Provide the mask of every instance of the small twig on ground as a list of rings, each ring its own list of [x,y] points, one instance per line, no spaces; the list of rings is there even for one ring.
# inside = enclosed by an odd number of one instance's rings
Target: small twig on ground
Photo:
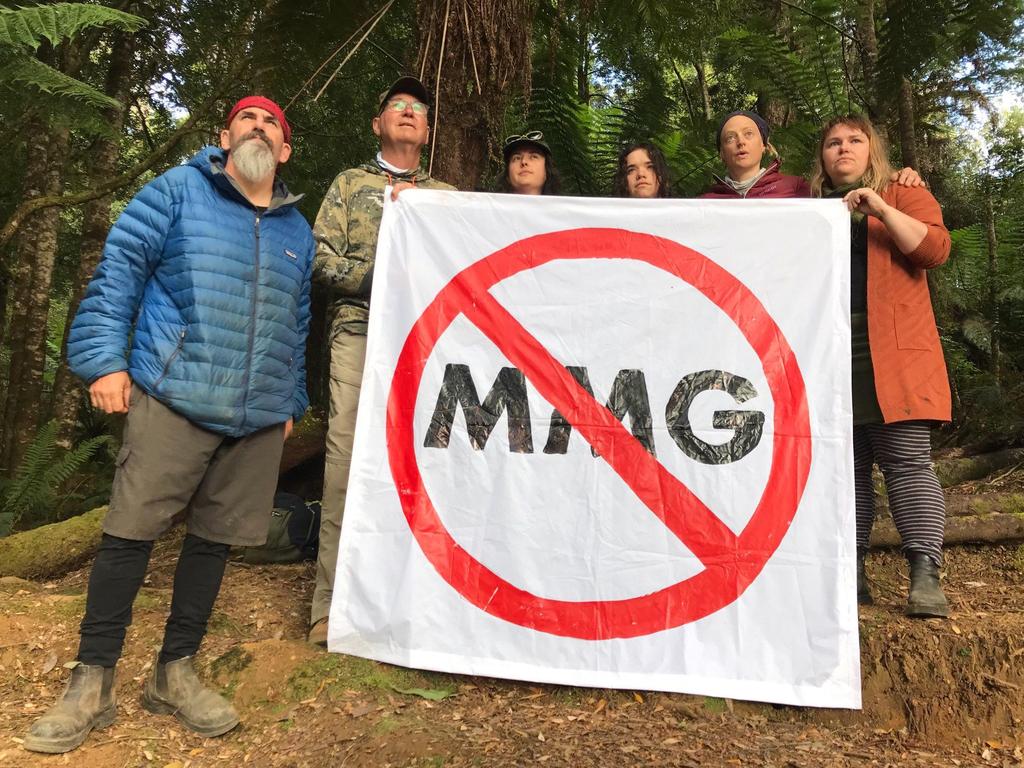
[[[1011,690],[1020,690],[1020,686],[1016,684],[1003,680],[987,673],[983,673],[981,677],[995,687]]]
[[[993,484],[1006,477],[1014,472],[1020,468],[1024,463],[1024,462],[1018,463],[1007,471],[992,479],[988,481],[989,484]]]
[[[144,741],[166,741],[171,738],[167,736],[139,735],[125,734],[112,737],[108,739],[90,744],[92,748],[103,746],[121,741],[129,741],[133,740]]]

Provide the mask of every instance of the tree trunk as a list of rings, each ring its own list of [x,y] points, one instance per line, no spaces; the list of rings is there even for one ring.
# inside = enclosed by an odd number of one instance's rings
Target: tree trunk
[[[901,76],[898,100],[899,132],[903,165],[920,170],[917,153],[913,93],[910,81],[905,76]]]
[[[947,520],[944,541],[945,545],[971,543],[994,543],[1020,541],[1024,540],[1024,515],[1009,513],[996,513],[987,515],[954,517]],[[900,537],[892,521],[880,521],[872,530],[870,545],[875,548],[891,548],[900,546]]]
[[[999,286],[999,271],[998,242],[995,224],[994,208],[991,189],[987,189],[986,194],[985,222],[988,257],[988,297],[990,328],[990,370],[994,377],[997,385],[1001,382],[1001,348],[1000,341],[1001,333],[998,294]]]
[[[14,253],[15,277],[12,287],[13,312],[9,337],[11,358],[4,412],[1,464],[9,469],[15,469],[38,427],[40,414],[44,411],[44,369],[46,356],[47,324],[52,280],[57,251],[60,210],[49,208],[36,213],[21,230]],[[49,129],[38,119],[26,129],[29,146],[25,171],[25,197],[56,195],[62,192],[64,163],[69,149],[69,130],[65,127]]]
[[[62,576],[81,565],[94,555],[99,545],[102,533],[102,521],[108,507],[101,507],[84,514],[59,522],[0,538],[0,577],[11,576],[28,579],[54,578]]]
[[[970,494],[944,494],[947,518],[989,515],[995,513],[1024,515],[1024,494],[1008,492],[985,492]],[[876,498],[876,516],[880,519],[890,518],[890,512],[887,495],[879,494]]]
[[[491,147],[496,148],[506,106],[516,92],[528,94],[530,82],[530,44],[535,4],[530,0],[418,0],[416,6],[420,39],[417,59],[423,70],[423,81],[434,98],[434,107],[430,115],[432,125],[429,163],[432,175],[468,191],[477,188],[487,164]]]
[[[1017,465],[1024,464],[1024,449],[1009,449],[967,458],[961,458],[940,460],[935,463],[936,472],[942,486],[947,487],[969,481],[983,478],[1001,469]]]
[[[769,93],[757,93],[756,112],[762,116],[773,128],[786,126],[789,112],[787,101]],[[774,33],[781,39],[786,40],[790,48],[793,48],[791,37],[791,27],[786,7],[778,0],[772,0],[767,14],[771,21]]]
[[[78,421],[79,409],[83,402],[82,388],[68,368],[66,353],[68,333],[84,292],[99,262],[110,225],[110,212],[113,195],[107,195],[84,205],[78,269],[72,283],[59,365],[54,385],[52,416],[59,421],[57,445],[67,448],[71,446],[71,435]],[[89,171],[90,186],[97,185],[115,175],[120,155],[120,137],[129,105],[131,64],[135,45],[134,35],[118,34],[114,40],[104,92],[123,106],[108,111],[106,117],[110,126],[111,136],[97,139]]]
[[[883,138],[887,138],[886,101],[879,86],[877,76],[879,52],[875,23],[875,7],[874,0],[864,0],[854,5],[856,12],[855,16],[856,36],[859,42],[861,67],[867,91],[865,95],[867,113],[878,131],[883,134]]]
[[[713,115],[703,58],[703,52],[700,51],[697,58],[693,61],[702,98],[705,120],[711,121]]]

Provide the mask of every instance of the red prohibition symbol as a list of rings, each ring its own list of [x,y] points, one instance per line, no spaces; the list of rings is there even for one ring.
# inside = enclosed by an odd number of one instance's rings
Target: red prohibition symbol
[[[638,637],[699,620],[734,602],[753,582],[782,541],[796,513],[810,471],[812,446],[805,386],[794,353],[766,309],[744,284],[706,256],[668,239],[619,229],[583,228],[537,235],[514,243],[466,267],[443,288],[414,324],[400,352],[387,403],[386,436],[390,467],[403,511],[416,541],[433,567],[463,598],[487,613],[527,628],[559,636],[589,640]],[[705,566],[700,573],[649,594],[618,600],[568,601],[540,597],[507,582],[464,550],[445,528],[427,492],[416,459],[413,422],[418,391],[426,362],[440,337],[460,313],[472,322],[599,454],[639,499]],[[577,383],[568,371],[488,292],[491,287],[516,274],[554,261],[576,259],[644,262],[678,277],[712,301],[737,327],[759,357],[774,403],[773,443],[769,477],[751,519],[737,536],[680,481],[651,456],[615,416]]]

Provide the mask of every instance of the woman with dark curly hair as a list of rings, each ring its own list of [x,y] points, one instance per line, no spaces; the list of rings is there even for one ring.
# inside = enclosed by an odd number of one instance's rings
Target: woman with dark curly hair
[[[539,131],[532,131],[519,135],[514,135],[507,138],[503,148],[505,171],[497,183],[497,191],[517,194],[538,195],[557,195],[560,191],[560,178],[549,147],[544,141],[543,133]]]
[[[626,145],[619,154],[618,163],[613,185],[613,194],[618,197],[647,198],[671,198],[671,189],[668,165],[662,152],[650,142],[635,142]]]
[[[930,299],[926,271],[947,261],[951,243],[938,203],[925,187],[905,187],[895,183],[884,143],[867,117],[847,114],[830,120],[822,130],[810,189],[816,197],[842,198],[851,212],[851,299],[854,465],[857,529],[858,601],[863,604],[873,602],[865,575],[865,560],[874,514],[873,465],[877,463],[884,477],[890,508],[910,569],[910,588],[906,614],[913,617],[948,617],[948,605],[939,582],[945,517],[944,499],[930,457],[930,425],[951,419],[951,399],[948,378]]]

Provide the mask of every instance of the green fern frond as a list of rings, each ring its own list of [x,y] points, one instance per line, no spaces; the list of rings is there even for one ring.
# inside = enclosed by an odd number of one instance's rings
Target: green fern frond
[[[44,486],[51,489],[58,489],[65,483],[94,455],[101,446],[111,442],[111,438],[105,434],[84,441],[62,455],[59,460],[46,469],[42,476],[41,481]]]
[[[0,83],[9,85],[17,83],[41,92],[77,101],[97,110],[119,108],[119,103],[100,91],[55,69],[32,57],[26,56],[18,56],[6,62],[0,69]]]
[[[719,39],[725,50],[725,59],[738,63],[749,79],[748,86],[755,90],[776,94],[788,100],[801,116],[820,123],[822,115],[831,112],[831,99],[826,86],[813,67],[792,51],[786,42],[773,33],[756,31],[744,28],[734,28],[720,35]]]
[[[950,231],[951,242],[954,256],[979,257],[983,254],[987,246],[984,232],[980,224],[974,224],[969,226]]]
[[[24,458],[0,496],[0,536],[14,528],[27,513],[54,506],[62,485],[93,456],[100,446],[110,441],[109,436],[103,435],[90,439],[57,457],[56,443],[58,428],[57,421],[50,421],[42,427],[26,450]]]
[[[1013,302],[1024,302],[1024,285],[1016,284],[1007,287],[998,292],[997,297],[999,301],[1008,303]]]
[[[964,339],[977,349],[987,354],[991,353],[991,331],[987,322],[979,317],[971,317],[964,320],[961,325],[961,333]]]
[[[14,9],[0,9],[0,46],[36,49],[43,39],[55,45],[63,40],[74,37],[87,29],[98,27],[117,28],[131,33],[145,26],[146,20],[138,16],[107,7],[85,3],[55,3]]]

